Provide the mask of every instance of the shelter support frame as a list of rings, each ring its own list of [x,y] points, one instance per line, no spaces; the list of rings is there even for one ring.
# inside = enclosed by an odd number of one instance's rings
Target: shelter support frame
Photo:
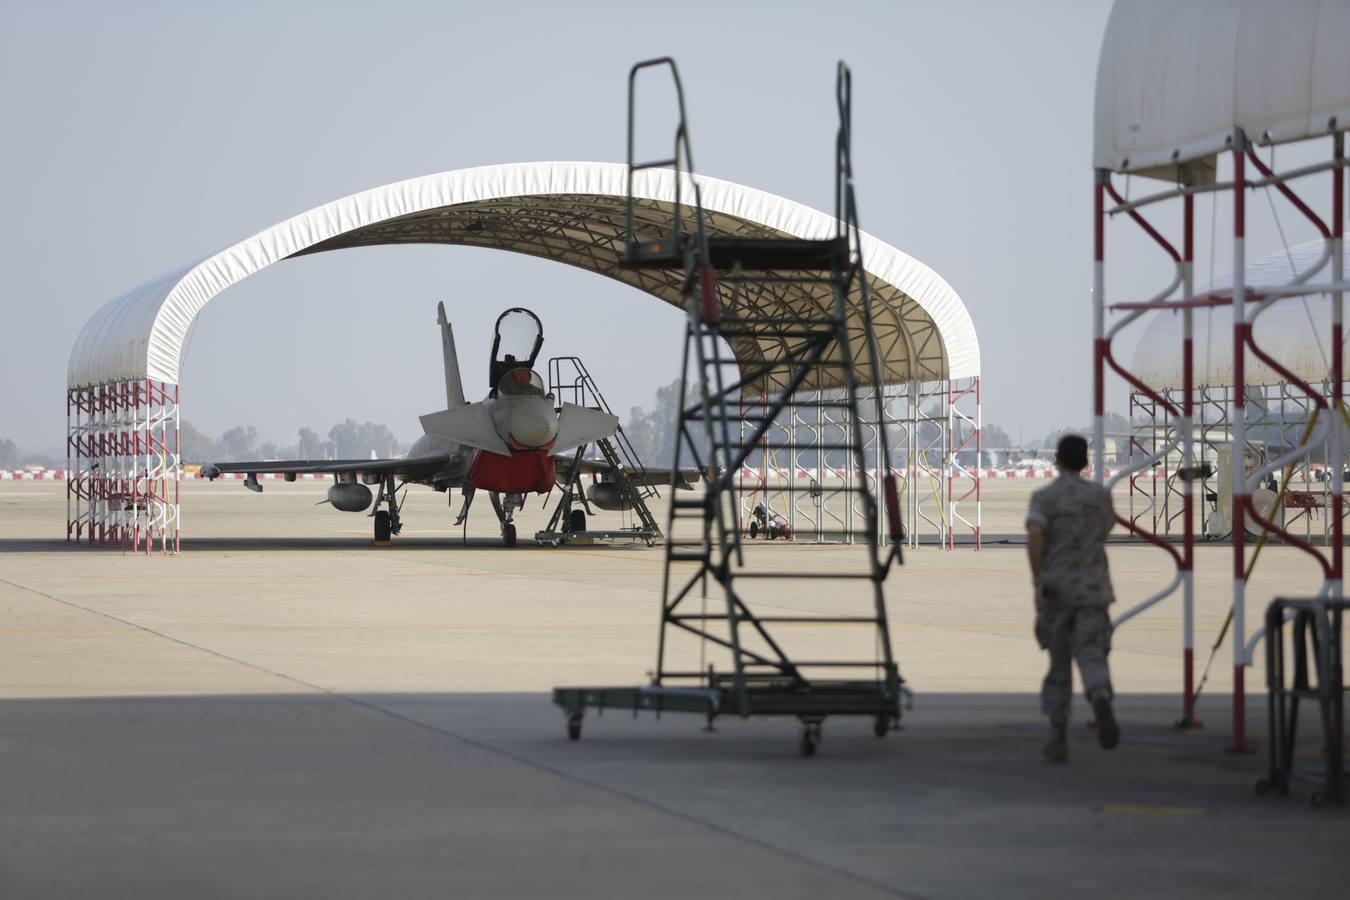
[[[862,410],[875,410],[874,392],[881,392],[881,422],[868,412],[861,415],[868,477],[878,481],[883,475],[876,461],[883,458],[882,441],[897,481],[905,525],[905,542],[908,547],[981,548],[983,466],[981,376],[858,389]],[[842,436],[848,417],[827,403],[789,406],[759,438],[758,448],[736,474],[741,526],[747,533],[755,508],[761,504],[786,521],[794,541],[852,543],[863,537],[863,511],[854,489],[859,472],[839,459],[832,459],[825,447]],[[768,403],[766,395],[741,401],[741,440],[749,440]]]
[[[67,508],[66,539],[68,543],[89,543],[149,554],[157,547],[163,553],[179,552],[181,462],[179,420],[180,386],[149,378],[92,385],[67,390]]]
[[[1194,400],[1195,458],[1197,476],[1196,535],[1206,541],[1228,541],[1232,523],[1225,525],[1216,514],[1222,487],[1219,479],[1220,453],[1231,445],[1231,386],[1196,383]],[[1285,529],[1299,534],[1305,541],[1326,545],[1331,542],[1331,466],[1328,435],[1283,479],[1272,474],[1264,483],[1268,491],[1283,488],[1283,500],[1275,514]],[[1300,388],[1287,382],[1246,385],[1248,456],[1253,459],[1269,456],[1269,447],[1298,447],[1305,427],[1318,408]],[[1130,477],[1128,501],[1132,521],[1150,520],[1154,529],[1173,541],[1181,539],[1183,521],[1180,452],[1161,454],[1152,470],[1140,470]],[[1131,457],[1151,456],[1156,448],[1174,444],[1176,426],[1148,396],[1137,391],[1130,394]],[[1168,387],[1160,392],[1170,404],[1181,404],[1181,389]],[[1328,380],[1316,385],[1324,397],[1332,395]],[[1350,448],[1343,448],[1341,466],[1350,466]],[[1314,461],[1317,456],[1325,457],[1325,464]]]
[[[1192,162],[1177,166],[1177,184],[1169,189],[1128,202],[1113,186],[1110,169],[1096,169],[1094,189],[1094,281],[1093,292],[1094,364],[1094,458],[1103,459],[1106,376],[1110,370],[1129,384],[1139,403],[1151,404],[1149,452],[1131,460],[1108,482],[1100,464],[1095,466],[1096,481],[1112,486],[1179,454],[1180,544],[1169,540],[1173,478],[1165,480],[1161,508],[1153,495],[1147,524],[1134,509],[1119,521],[1131,532],[1165,551],[1173,560],[1177,573],[1165,588],[1115,619],[1118,626],[1181,589],[1183,600],[1183,725],[1194,725],[1194,615],[1195,485],[1206,477],[1197,459],[1195,409],[1199,398],[1203,415],[1212,410],[1211,386],[1194,383],[1193,314],[1197,309],[1231,306],[1234,378],[1225,393],[1226,429],[1234,448],[1247,448],[1248,408],[1268,397],[1245,382],[1248,355],[1262,361],[1285,382],[1284,395],[1298,397],[1302,409],[1320,412],[1323,433],[1308,427],[1295,447],[1247,471],[1243,454],[1234,453],[1231,534],[1233,581],[1231,610],[1233,673],[1231,752],[1246,752],[1244,674],[1265,628],[1248,635],[1245,622],[1247,584],[1261,547],[1271,535],[1309,554],[1324,577],[1318,597],[1339,601],[1342,596],[1344,503],[1342,421],[1350,421],[1344,403],[1343,296],[1346,286],[1343,264],[1345,171],[1344,132],[1332,134],[1330,160],[1280,174],[1264,162],[1239,128],[1231,140],[1232,181],[1200,185]],[[1247,190],[1274,188],[1316,227],[1326,243],[1326,254],[1310,270],[1294,275],[1286,285],[1247,290],[1245,247]],[[1322,389],[1298,377],[1261,347],[1255,323],[1262,312],[1283,299],[1327,295],[1331,304],[1328,371]],[[1296,463],[1312,450],[1325,432],[1330,473],[1327,543],[1321,550],[1254,505],[1253,494],[1265,477],[1282,472],[1286,486]],[[1105,257],[1107,218],[1126,215],[1173,260],[1175,270],[1171,282],[1150,300],[1107,305]],[[1112,339],[1151,310],[1181,313],[1184,322],[1181,351],[1183,382],[1179,393],[1151,386],[1117,362],[1112,353]],[[1233,195],[1233,288],[1196,295],[1193,283],[1194,243],[1194,198],[1202,192]],[[1294,180],[1324,171],[1331,174],[1330,222],[1325,222],[1291,186]],[[1182,248],[1180,252],[1141,211],[1181,201]],[[1261,537],[1249,546],[1247,522],[1260,529]],[[1330,260],[1329,281],[1314,280]],[[1213,426],[1199,428],[1205,442],[1213,439]],[[1249,162],[1260,177],[1248,178]]]

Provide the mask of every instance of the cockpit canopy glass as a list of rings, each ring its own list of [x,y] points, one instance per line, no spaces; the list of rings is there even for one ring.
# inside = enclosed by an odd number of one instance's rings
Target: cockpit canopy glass
[[[517,308],[509,310],[502,314],[497,324],[497,332],[496,361],[513,361],[527,367],[533,364],[538,342],[542,334],[541,324],[535,316],[526,310]]]
[[[546,395],[544,382],[539,374],[527,368],[517,368],[509,371],[503,376],[497,387],[497,396],[535,396],[542,397]]]

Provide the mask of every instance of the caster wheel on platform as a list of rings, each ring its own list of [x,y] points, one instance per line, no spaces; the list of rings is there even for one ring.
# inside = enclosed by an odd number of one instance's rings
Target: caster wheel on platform
[[[574,715],[569,717],[567,724],[567,734],[569,739],[573,741],[579,740],[582,730],[583,715]]]
[[[890,717],[883,714],[876,717],[873,724],[873,732],[876,737],[883,738],[888,734],[890,727]]]
[[[569,530],[572,532],[585,532],[587,529],[587,518],[584,510],[577,509],[571,511],[569,517]]]

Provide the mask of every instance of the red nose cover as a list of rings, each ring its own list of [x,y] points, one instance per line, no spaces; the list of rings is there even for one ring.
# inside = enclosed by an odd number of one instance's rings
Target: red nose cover
[[[555,487],[556,477],[555,464],[549,448],[534,449],[513,449],[511,457],[482,450],[477,454],[468,472],[468,481],[474,488],[504,493],[547,493]]]

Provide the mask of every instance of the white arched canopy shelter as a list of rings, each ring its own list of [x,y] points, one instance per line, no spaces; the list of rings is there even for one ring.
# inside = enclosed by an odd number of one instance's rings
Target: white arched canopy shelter
[[[140,379],[178,384],[183,346],[190,325],[204,305],[233,284],[271,264],[295,256],[348,247],[406,243],[440,243],[495,248],[549,258],[618,279],[673,304],[682,305],[676,273],[622,269],[626,166],[616,164],[558,162],[503,165],[460,170],[397,182],[346,197],[288,219],[203,260],[188,264],[115,299],[99,310],[80,333],[72,352],[67,380],[69,388]],[[979,349],[972,321],[954,290],[928,267],[881,241],[865,235],[862,248],[877,304],[877,327],[887,365],[886,383],[972,377],[979,374]],[[704,205],[713,234],[821,238],[834,233],[833,217],[785,199],[720,180],[700,177]],[[650,169],[636,177],[638,229],[654,239],[669,231],[674,197],[674,173]],[[797,287],[745,299],[765,313],[789,313],[794,305],[826,299]]]
[[[177,498],[168,496],[168,481],[177,479],[176,432],[178,389],[185,338],[201,309],[229,286],[274,263],[292,257],[348,247],[406,243],[436,243],[488,247],[552,259],[617,279],[676,306],[683,305],[676,273],[622,268],[627,170],[622,164],[550,162],[488,166],[424,176],[350,195],[288,219],[211,256],[176,269],[107,303],[88,321],[75,342],[68,369],[72,508],[67,537],[140,544],[140,525],[103,525],[110,506],[127,505],[137,523],[144,511],[149,535],[177,535]],[[979,345],[970,316],[954,290],[935,272],[892,246],[864,234],[862,248],[872,291],[874,322],[886,370],[880,380],[895,385],[979,378]],[[767,193],[700,175],[706,222],[713,235],[831,237],[837,225],[831,216]],[[668,170],[647,170],[634,179],[638,237],[652,240],[669,233],[673,219],[676,175]],[[818,286],[774,285],[734,298],[724,285],[722,303],[749,305],[762,317],[790,316],[804,304],[831,302]],[[781,351],[781,338],[770,332],[736,342],[736,357],[772,357]],[[133,454],[107,453],[110,430],[119,449],[133,444]]]

